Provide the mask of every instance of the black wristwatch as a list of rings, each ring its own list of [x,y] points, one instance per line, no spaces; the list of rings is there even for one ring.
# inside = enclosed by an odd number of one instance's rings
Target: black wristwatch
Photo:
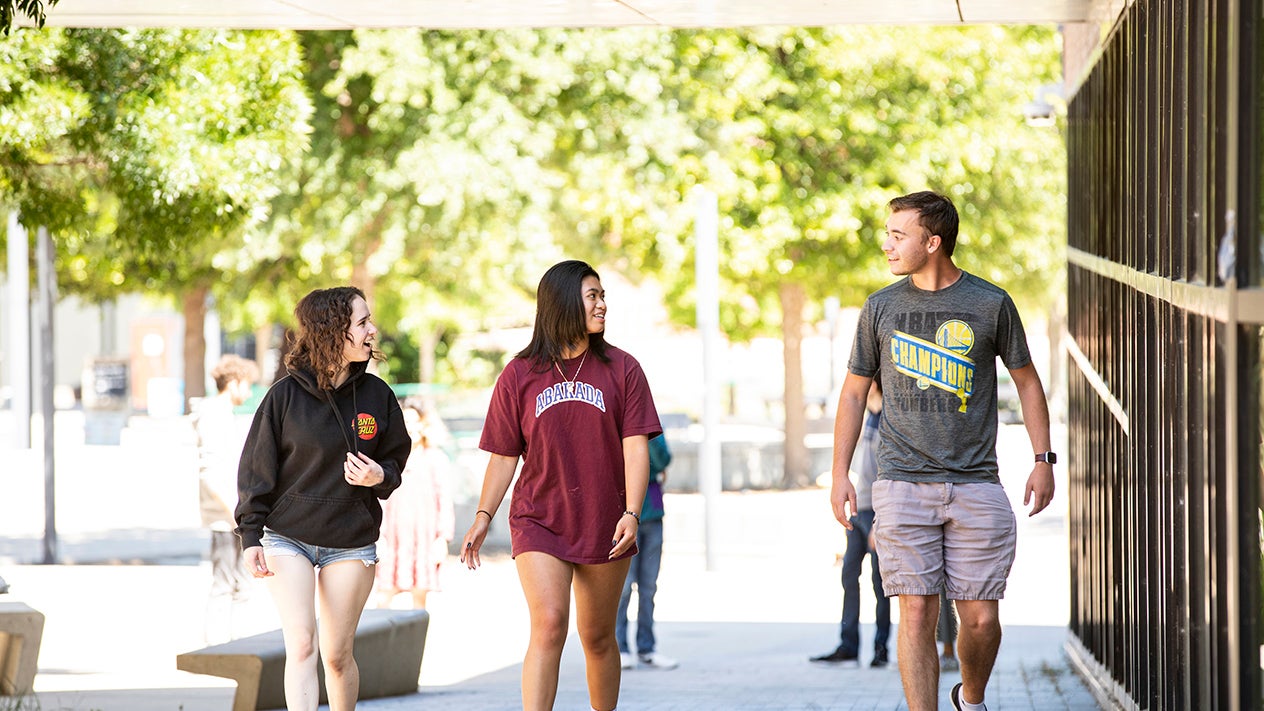
[[[1051,464],[1056,464],[1057,460],[1057,455],[1051,451],[1046,452],[1035,455],[1035,462],[1045,462]]]

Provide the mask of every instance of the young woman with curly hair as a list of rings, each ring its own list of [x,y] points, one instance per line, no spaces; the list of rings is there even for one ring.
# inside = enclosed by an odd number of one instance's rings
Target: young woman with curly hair
[[[271,386],[256,413],[239,465],[236,520],[247,567],[255,577],[266,577],[279,613],[286,647],[285,696],[289,711],[315,711],[319,701],[317,649],[323,662],[330,711],[345,711],[356,707],[360,676],[352,651],[357,623],[373,586],[376,545],[383,513],[379,502],[397,488],[412,445],[397,399],[385,382],[366,371],[369,359],[381,356],[372,347],[377,333],[362,291],[352,286],[311,291],[296,305],[297,336],[285,361],[290,373]],[[316,600],[321,608],[317,627]]]

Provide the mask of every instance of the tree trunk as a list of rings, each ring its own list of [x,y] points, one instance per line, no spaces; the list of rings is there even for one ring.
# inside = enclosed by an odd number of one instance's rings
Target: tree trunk
[[[272,342],[275,328],[273,323],[269,322],[257,326],[254,332],[255,336],[255,359],[260,375],[259,383],[266,386],[272,384],[270,378],[277,369],[268,367],[268,353],[273,347]]]
[[[801,283],[782,283],[780,290],[784,365],[784,392],[783,396],[785,432],[784,450],[785,454],[783,481],[783,488],[798,488],[810,484],[810,457],[805,441],[807,427],[801,353],[801,347],[805,291]]]
[[[365,301],[368,303],[371,313],[374,305],[375,278],[369,269],[367,263],[368,259],[371,254],[365,254],[356,258],[352,271],[351,284],[361,289],[365,296]]]
[[[436,349],[440,339],[440,332],[433,328],[425,328],[418,335],[419,363],[418,382],[427,387],[427,391],[423,394],[423,402],[428,409],[433,411],[436,406],[434,394],[429,388],[434,385],[437,367]]]
[[[294,336],[294,332],[291,328],[286,328],[281,341],[278,345],[278,354],[275,369],[271,376],[271,382],[275,382],[286,376],[289,372],[286,363],[286,358],[290,351],[293,343]]]
[[[205,382],[206,378],[205,366],[206,350],[205,333],[206,304],[210,286],[199,284],[191,287],[184,293],[182,307],[184,322],[184,391],[186,412],[192,399],[206,396]]]
[[[351,283],[362,290],[371,313],[375,305],[374,296],[376,279],[369,268],[368,263],[383,244],[382,231],[391,212],[389,202],[378,211],[370,222],[361,228],[358,239],[353,241],[354,248]]]
[[[351,285],[358,287],[364,293],[364,297],[371,314],[375,306],[374,297],[376,279],[368,267],[368,260],[381,244],[379,240],[374,240],[371,251],[357,254],[352,271]],[[367,372],[379,375],[377,359],[370,359],[368,363]],[[374,347],[375,352],[380,348],[380,341]],[[397,382],[399,378],[391,378]]]
[[[419,361],[418,383],[433,383],[436,375],[437,365],[437,359],[436,352],[438,343],[440,339],[440,333],[433,329],[424,329],[418,335]]]

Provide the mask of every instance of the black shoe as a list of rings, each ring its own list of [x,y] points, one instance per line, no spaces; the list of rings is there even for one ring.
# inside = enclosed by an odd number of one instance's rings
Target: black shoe
[[[849,662],[858,663],[858,655],[854,652],[847,652],[841,646],[827,654],[818,656],[810,657],[810,661],[814,662],[833,663],[845,663]]]
[[[870,666],[873,668],[883,668],[889,665],[888,651],[886,647],[876,647]]]

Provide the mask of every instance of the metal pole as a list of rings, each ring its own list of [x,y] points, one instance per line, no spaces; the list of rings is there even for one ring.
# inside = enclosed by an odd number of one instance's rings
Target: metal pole
[[[828,391],[826,395],[827,399],[833,397],[836,383],[836,370],[835,366],[836,356],[836,345],[837,327],[841,305],[839,298],[835,296],[828,296],[824,302],[824,308],[828,329],[829,345],[828,352],[829,356],[828,373]]]
[[[718,429],[720,410],[720,363],[718,244],[718,202],[715,193],[700,187],[695,192],[695,249],[697,326],[702,340],[703,362],[703,404],[702,413],[703,437],[699,450],[699,486],[704,502],[705,535],[704,539],[706,571],[716,570],[718,531],[718,506],[722,488],[720,439]]]
[[[100,304],[100,340],[99,355],[113,357],[118,355],[116,332],[117,328],[117,302],[114,298]]]
[[[18,213],[14,211],[9,215],[7,244],[8,264],[8,276],[9,382],[12,394],[11,409],[13,420],[13,447],[17,449],[30,449],[31,383],[29,252],[27,232],[19,221]]]
[[[1223,663],[1230,672],[1226,708],[1244,708],[1244,700],[1259,695],[1258,687],[1245,690],[1243,681],[1254,677],[1258,685],[1258,674],[1248,674],[1243,667],[1259,652],[1244,644],[1253,637],[1242,621],[1245,586],[1241,577],[1240,556],[1246,551],[1259,556],[1258,544],[1240,545],[1247,536],[1242,528],[1239,477],[1257,475],[1258,464],[1253,462],[1244,469],[1239,469],[1239,388],[1249,388],[1250,379],[1237,380],[1250,369],[1239,370],[1238,353],[1239,342],[1238,285],[1236,259],[1232,259],[1225,286],[1228,303],[1224,342],[1225,364],[1225,391],[1223,398],[1225,409],[1225,529],[1228,533],[1225,545],[1226,561],[1225,621],[1221,632],[1225,634],[1225,653]],[[1224,185],[1226,211],[1225,234],[1231,254],[1250,259],[1244,250],[1240,250],[1236,235],[1241,163],[1237,154],[1243,142],[1240,135],[1241,35],[1244,26],[1238,2],[1227,4],[1225,21],[1228,43],[1225,72]],[[1249,540],[1256,541],[1255,522],[1250,520]],[[1247,170],[1255,170],[1254,162],[1247,162]],[[1257,585],[1259,581],[1250,581],[1246,584]]]
[[[52,241],[47,228],[41,226],[37,233],[37,247],[38,309],[41,413],[43,424],[43,439],[45,486],[45,528],[43,546],[43,563],[47,565],[55,564],[57,560],[57,543],[55,509],[55,467],[54,338],[53,316],[56,299],[56,282]]]

